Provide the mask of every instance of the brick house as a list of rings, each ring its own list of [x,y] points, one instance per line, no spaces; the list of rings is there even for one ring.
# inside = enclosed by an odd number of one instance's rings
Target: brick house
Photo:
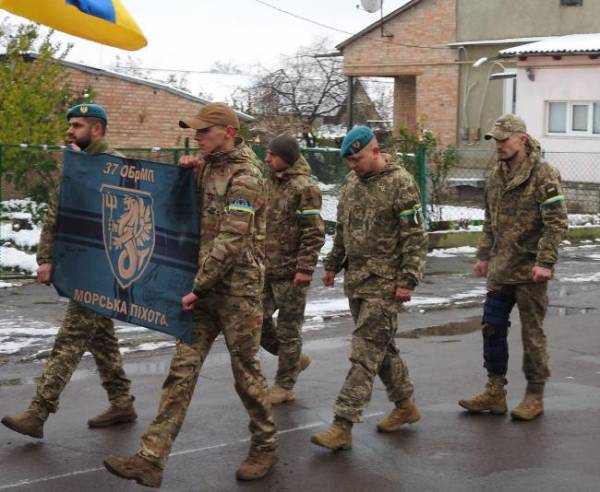
[[[394,126],[415,130],[419,127],[429,129],[445,144],[456,143],[471,147],[483,144],[482,135],[502,112],[514,109],[514,62],[497,59],[499,50],[552,36],[574,33],[594,33],[600,31],[600,2],[576,0],[528,0],[522,3],[511,0],[410,0],[405,4],[336,46],[344,57],[344,73],[349,77],[392,77],[394,81]],[[473,66],[477,60],[484,60],[477,66]]]
[[[95,95],[94,102],[104,106],[109,116],[108,135],[113,146],[118,147],[170,147],[183,146],[183,139],[193,133],[181,130],[178,125],[179,118],[195,114],[200,107],[211,101],[205,99],[163,84],[106,70],[71,62],[61,61],[69,73],[70,83],[73,91],[81,93],[91,90]],[[254,117],[237,111],[241,124],[253,122]]]

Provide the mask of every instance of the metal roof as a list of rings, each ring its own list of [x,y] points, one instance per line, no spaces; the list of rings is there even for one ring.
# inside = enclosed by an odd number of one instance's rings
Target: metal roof
[[[528,56],[565,55],[590,54],[600,54],[600,33],[593,33],[591,34],[575,34],[549,37],[543,40],[523,45],[502,50],[498,53],[503,57]]]

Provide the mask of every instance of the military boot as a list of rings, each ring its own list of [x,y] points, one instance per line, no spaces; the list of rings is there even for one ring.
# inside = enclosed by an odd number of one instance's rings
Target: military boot
[[[137,454],[129,457],[110,456],[103,461],[105,468],[111,473],[121,478],[131,480],[135,480],[138,484],[150,487],[159,488],[162,481],[163,470],[157,466],[141,457]]]
[[[106,410],[98,415],[88,420],[87,424],[91,428],[101,428],[123,423],[129,423],[135,421],[138,417],[132,402],[124,407],[119,407],[112,405]]]
[[[518,405],[518,406],[511,411],[511,416],[513,420],[529,421],[534,419],[541,415],[544,411],[543,398],[543,393],[544,383],[528,383],[526,392],[524,398]]]
[[[504,386],[506,383],[506,379],[502,377],[490,377],[483,392],[469,399],[459,400],[459,405],[472,413],[480,413],[488,411],[492,414],[504,415],[507,411],[506,393]]]
[[[413,400],[408,398],[399,402],[396,402],[396,407],[388,415],[378,422],[377,429],[380,432],[393,432],[399,430],[403,424],[407,423],[410,424],[417,422],[420,418],[420,413]]]
[[[12,430],[16,432],[36,438],[43,438],[43,429],[45,421],[28,410],[14,416],[6,416],[2,418],[1,423]]]
[[[344,419],[338,418],[336,417],[333,423],[327,430],[314,434],[311,438],[311,442],[317,445],[333,450],[344,450],[351,449],[352,445],[352,423]]]
[[[281,404],[295,399],[295,395],[293,390],[284,388],[276,384],[269,388],[269,395],[272,405]]]
[[[300,356],[299,363],[300,371],[303,371],[308,368],[308,367],[311,363],[311,359],[309,355],[303,352],[302,352]]]
[[[241,464],[236,472],[236,478],[239,480],[243,480],[247,481],[259,479],[265,476],[276,462],[278,461],[278,454],[274,451],[266,451],[251,447],[247,456]]]

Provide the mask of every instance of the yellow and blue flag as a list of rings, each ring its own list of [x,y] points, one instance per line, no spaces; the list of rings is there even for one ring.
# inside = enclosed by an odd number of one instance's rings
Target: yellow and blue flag
[[[119,48],[130,50],[138,50],[147,45],[147,39],[120,0],[0,0],[0,7],[16,15],[27,18],[61,31],[90,40]]]
[[[192,290],[196,272],[199,239],[195,180],[192,170],[148,161],[122,158],[106,154],[94,155],[66,150],[64,160],[53,255],[52,281],[59,294],[103,315],[170,334],[187,342],[191,340],[192,314],[182,311],[181,298]]]

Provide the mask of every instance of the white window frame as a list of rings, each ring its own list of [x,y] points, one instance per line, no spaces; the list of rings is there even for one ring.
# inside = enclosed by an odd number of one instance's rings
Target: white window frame
[[[546,108],[544,126],[546,135],[554,137],[577,137],[600,138],[600,133],[593,133],[594,104],[600,104],[600,100],[593,101],[553,100],[549,100],[545,102]],[[550,120],[550,103],[566,103],[566,132],[552,132],[549,130]],[[572,129],[573,123],[573,106],[588,106],[588,122],[587,126],[588,130],[584,131],[577,131]]]

